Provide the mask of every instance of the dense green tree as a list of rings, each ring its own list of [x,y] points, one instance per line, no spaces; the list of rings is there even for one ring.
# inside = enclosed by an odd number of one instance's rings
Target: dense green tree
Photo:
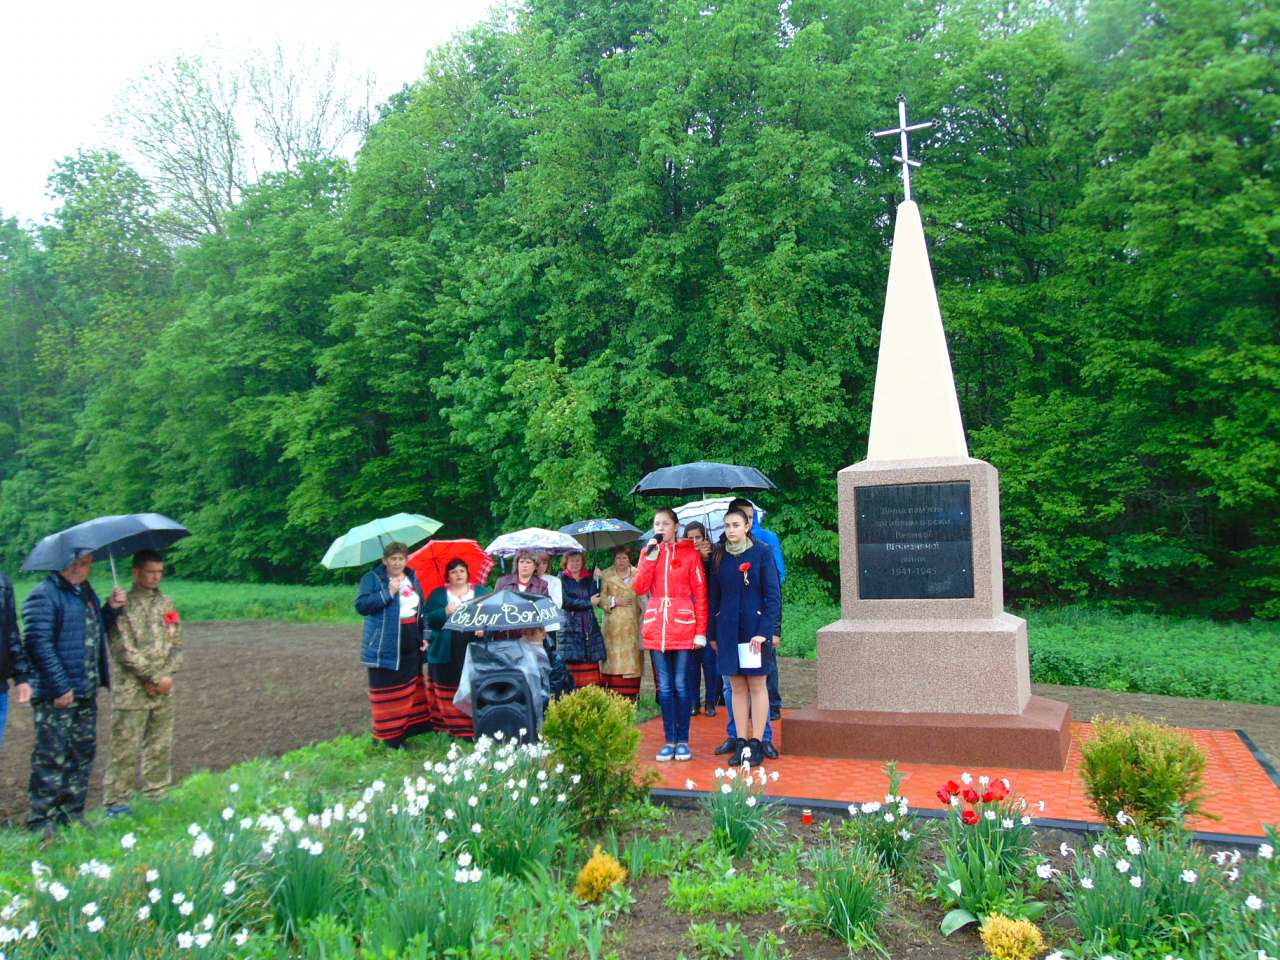
[[[584,1],[529,0],[433,51],[423,76],[384,104],[353,165],[308,161],[230,196],[216,229],[173,256],[151,188],[112,153],[83,153],[59,166],[51,183],[63,205],[47,228],[0,227],[0,534],[9,563],[50,526],[94,510],[158,508],[187,520],[197,534],[174,554],[182,570],[210,576],[311,579],[327,539],[371,515],[416,509],[446,521],[446,534],[487,536],[520,524],[558,525],[593,513],[648,519],[626,491],[649,468],[704,457],[754,463],[781,487],[762,499],[788,546],[788,592],[832,591],[836,572],[835,471],[863,457],[894,211],[901,192],[893,146],[867,133],[894,123],[898,94],[935,127],[914,137],[915,177],[972,452],[1001,469],[1007,594],[1018,602],[1091,601],[1200,609],[1221,615],[1280,615],[1280,377],[1276,50],[1280,13],[1258,0],[1099,0],[1011,5],[1003,0]]]

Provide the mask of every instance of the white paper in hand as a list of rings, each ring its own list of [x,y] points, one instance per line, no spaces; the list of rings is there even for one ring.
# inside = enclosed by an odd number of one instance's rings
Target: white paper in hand
[[[759,668],[762,664],[762,655],[760,651],[753,652],[751,642],[738,643],[738,656],[740,668],[748,669]]]

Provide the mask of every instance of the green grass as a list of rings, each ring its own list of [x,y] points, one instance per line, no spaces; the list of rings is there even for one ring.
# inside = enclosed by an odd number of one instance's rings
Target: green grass
[[[164,580],[162,590],[173,597],[180,613],[187,621],[265,619],[299,622],[352,622],[360,619],[354,608],[355,585],[306,586],[253,583],[229,583],[176,579]],[[94,568],[93,587],[104,599],[112,588],[109,573]],[[19,605],[39,579],[24,579],[14,583]],[[128,588],[127,576],[121,583]]]
[[[1081,607],[1019,612],[1027,619],[1033,681],[1120,691],[1274,705],[1280,705],[1280,622],[1264,621],[1233,623],[1139,613],[1127,613]],[[816,629],[840,618],[839,605],[785,607],[781,654],[807,658],[816,657]]]

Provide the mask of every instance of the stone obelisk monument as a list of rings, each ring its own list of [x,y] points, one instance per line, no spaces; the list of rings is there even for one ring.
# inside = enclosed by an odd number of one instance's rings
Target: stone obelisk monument
[[[899,99],[900,126],[874,135],[899,135],[905,200],[897,210],[866,459],[840,471],[838,479],[842,619],[818,631],[818,694],[816,706],[790,714],[784,723],[785,749],[794,754],[1043,769],[1063,769],[1071,739],[1067,704],[1031,696],[1026,621],[1004,612],[997,469],[969,456],[919,210],[911,198],[907,134],[931,124],[907,125],[905,102]]]

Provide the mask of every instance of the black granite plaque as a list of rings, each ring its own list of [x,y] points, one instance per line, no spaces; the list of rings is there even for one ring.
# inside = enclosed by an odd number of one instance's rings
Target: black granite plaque
[[[925,599],[970,598],[974,597],[970,487],[968,482],[864,486],[855,488],[860,599]]]

